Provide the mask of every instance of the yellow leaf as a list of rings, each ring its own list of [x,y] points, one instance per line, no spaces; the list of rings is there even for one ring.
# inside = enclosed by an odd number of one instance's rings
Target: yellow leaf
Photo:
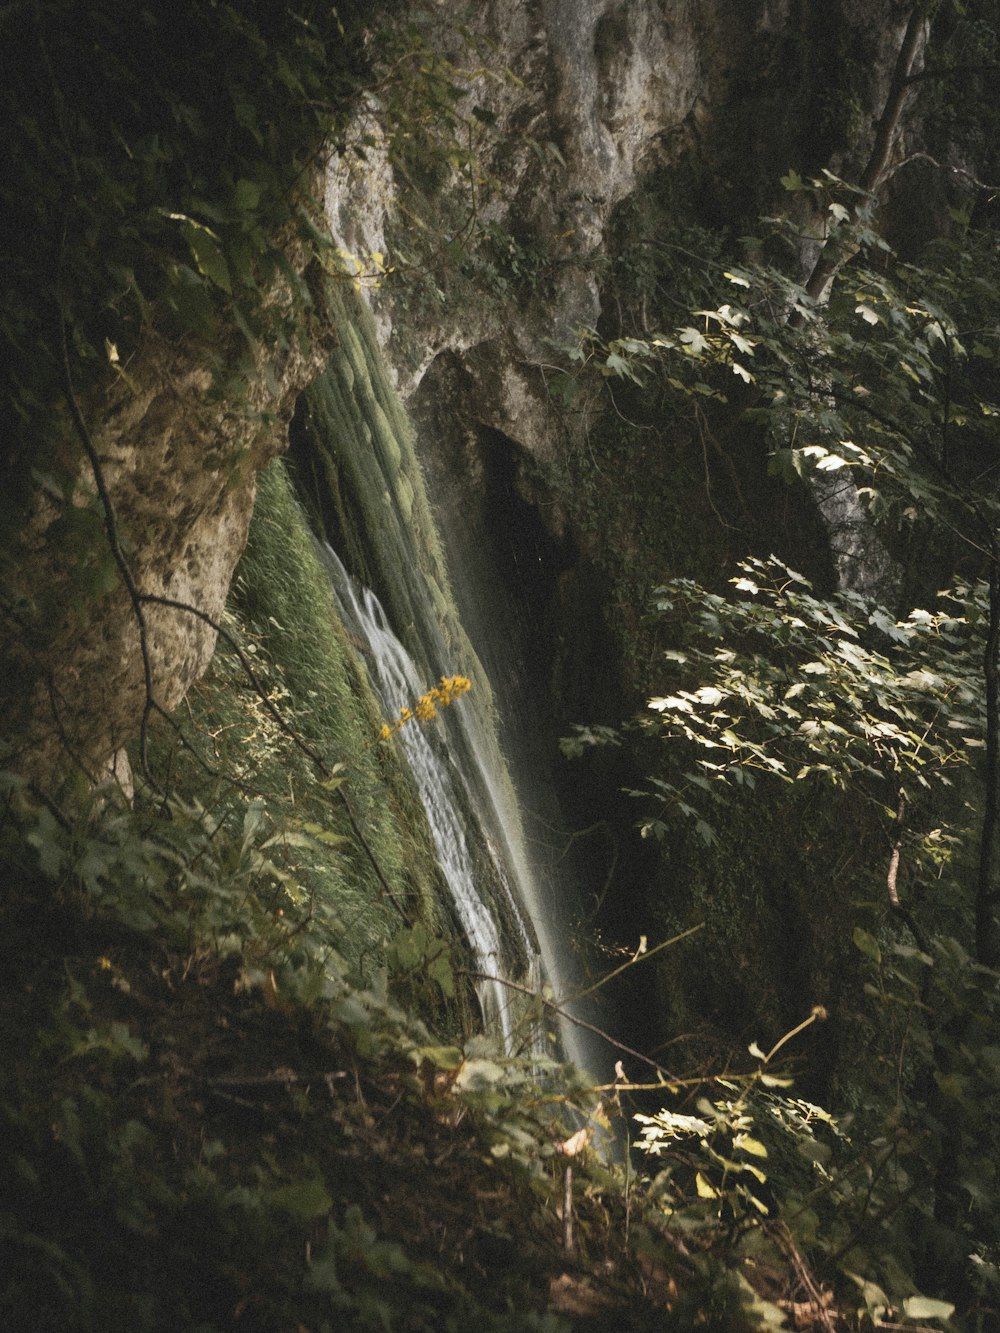
[[[568,1156],[575,1156],[588,1145],[590,1136],[590,1127],[583,1127],[557,1146],[557,1153]]]
[[[719,1192],[707,1179],[700,1171],[696,1175],[696,1190],[699,1197],[707,1199],[719,1197]]]
[[[767,1148],[758,1140],[747,1134],[738,1134],[733,1141],[734,1150],[739,1149],[755,1157],[766,1158],[768,1154]]]

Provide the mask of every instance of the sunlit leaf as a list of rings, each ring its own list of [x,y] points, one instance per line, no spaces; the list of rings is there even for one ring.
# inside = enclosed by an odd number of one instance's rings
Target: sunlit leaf
[[[765,1145],[753,1136],[744,1133],[735,1136],[733,1140],[733,1149],[742,1151],[759,1158],[768,1158],[768,1151]]]
[[[698,1196],[704,1199],[714,1199],[720,1197],[720,1193],[708,1180],[700,1170],[696,1175],[695,1183]]]
[[[955,1311],[955,1305],[949,1302],[921,1296],[912,1296],[905,1299],[903,1303],[903,1311],[908,1319],[919,1320],[928,1319],[949,1320]]]

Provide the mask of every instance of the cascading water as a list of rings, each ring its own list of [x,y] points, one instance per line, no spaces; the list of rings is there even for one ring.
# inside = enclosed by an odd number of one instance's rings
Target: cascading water
[[[512,1005],[512,992],[499,981],[505,971],[504,954],[497,921],[477,889],[476,876],[452,780],[445,760],[434,750],[419,724],[401,728],[399,737],[425,809],[436,851],[455,912],[482,977],[477,989],[486,1024],[497,1027],[508,1050],[513,1048],[516,1005]],[[388,717],[396,717],[423,692],[425,685],[412,658],[389,627],[384,610],[373,592],[354,583],[333,549],[324,543],[318,549],[329,571],[342,614],[370,650],[377,687]],[[507,892],[506,915],[516,926],[520,953],[529,958],[528,981],[539,980],[537,951],[508,882],[501,859],[487,838],[498,881]],[[465,783],[465,776],[458,772],[457,779]]]
[[[389,381],[369,309],[355,291],[345,286],[334,292],[341,342],[324,375],[308,389],[291,431],[291,459],[296,482],[314,532],[341,551],[350,570],[378,592],[378,599],[352,585],[336,557],[325,561],[347,617],[371,651],[371,675],[390,719],[408,706],[440,675],[459,671],[473,680],[473,695],[443,716],[430,750],[439,775],[436,793],[424,788],[425,756],[411,761],[457,916],[482,973],[507,978],[534,992],[547,985],[563,1009],[578,984],[566,906],[571,898],[526,843],[522,811],[493,710],[494,686],[464,626],[451,592],[452,579],[416,450],[412,426]],[[596,1072],[606,1069],[608,1049],[585,1027],[559,1016],[560,1050],[579,1067]],[[488,1022],[509,1043],[516,1023],[517,992],[498,983],[483,983],[479,998]],[[418,728],[408,726],[399,734],[408,758],[419,751]],[[438,737],[447,736],[447,754],[436,754]]]

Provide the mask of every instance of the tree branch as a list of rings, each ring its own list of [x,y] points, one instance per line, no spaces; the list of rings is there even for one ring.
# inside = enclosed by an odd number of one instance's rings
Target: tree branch
[[[905,792],[901,786],[898,790],[895,818],[895,835],[890,855],[886,878],[888,898],[891,911],[902,920],[909,930],[918,948],[924,953],[928,953],[928,942],[909,908],[900,901],[897,882],[904,836],[907,801]]]
[[[893,844],[887,872],[887,889],[890,906],[895,910],[899,911],[900,905],[897,881],[904,830],[904,826],[906,807],[906,798],[904,790],[899,787],[895,823],[896,834]]]
[[[143,773],[153,786],[157,785],[150,772],[148,758],[148,725],[151,712],[158,707],[155,700],[152,663],[148,639],[148,631],[140,593],[120,542],[115,509],[91,435],[82,415],[73,385],[67,344],[65,315],[60,305],[58,309],[64,391],[76,432],[89,462],[102,508],[104,524],[110,551],[130,600],[138,631],[144,678],[145,697],[140,727],[140,760]]]
[[[940,0],[917,0],[912,9],[898,54],[889,93],[876,129],[872,150],[864,172],[858,184],[866,194],[874,194],[884,182],[894,146],[902,114],[910,89],[913,67],[922,49],[927,23]]]
[[[540,998],[544,1007],[577,1027],[584,1029],[600,1037],[617,1050],[638,1060],[654,1070],[667,1083],[677,1082],[678,1078],[652,1058],[624,1044],[599,1027],[572,1014],[559,1003],[545,996],[528,985],[505,978],[476,971],[460,970],[459,974],[474,979],[502,985],[534,998]]]
[[[996,918],[998,903],[998,842],[1000,838],[1000,539],[994,534],[990,552],[989,581],[989,618],[984,656],[986,732],[985,789],[976,900],[976,959],[983,965],[995,968],[1000,960],[1000,931]]]
[[[929,164],[940,171],[946,171],[963,178],[971,185],[976,188],[987,192],[1000,193],[1000,185],[988,183],[981,180],[972,172],[963,167],[941,162],[925,151],[917,151],[900,160],[887,174],[888,178],[894,175],[904,167],[914,162],[921,161]]]
[[[886,181],[903,111],[910,89],[913,67],[922,49],[926,25],[939,0],[919,0],[912,8],[897,57],[889,92],[876,128],[871,152],[858,184],[863,199],[870,199]],[[806,294],[818,303],[823,303],[838,272],[857,253],[858,243],[850,233],[851,224],[858,222],[862,204],[857,197],[851,206],[849,220],[837,225],[824,245],[804,286]],[[787,322],[794,328],[800,328],[804,322],[802,314],[794,311]]]

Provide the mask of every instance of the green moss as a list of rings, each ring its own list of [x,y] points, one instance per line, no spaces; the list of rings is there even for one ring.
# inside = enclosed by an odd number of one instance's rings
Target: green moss
[[[308,521],[281,461],[262,474],[247,548],[236,575],[231,606],[235,631],[256,662],[259,675],[296,730],[329,764],[347,764],[344,791],[395,899],[409,916],[445,933],[462,949],[420,798],[395,746],[376,741],[383,718],[362,651],[342,623],[309,527],[329,538],[362,580],[379,591],[390,617],[429,684],[442,672],[472,677],[476,733],[502,767],[493,726],[490,688],[457,615],[408,420],[386,376],[369,313],[351,292],[338,289],[340,346],[324,376],[309,391],[293,432],[296,486],[309,511]],[[309,759],[280,733],[232,654],[223,644],[209,675],[192,694],[196,727],[217,739],[215,761],[265,793],[273,811],[321,825],[347,839],[331,856],[319,860],[305,852],[295,860],[304,893],[317,895],[336,912],[338,950],[367,974],[384,959],[386,942],[402,924],[338,800],[322,789]],[[505,894],[485,843],[469,840],[481,895],[493,904],[510,949],[509,970],[515,976],[525,972],[515,923],[503,921]],[[468,728],[448,726],[448,744],[467,759]],[[459,1027],[472,1021],[474,1007],[460,995],[450,1021]],[[471,827],[476,797],[459,790]]]
[[[322,756],[326,765],[346,764],[344,791],[369,845],[398,902],[413,916],[440,928],[448,923],[435,854],[419,797],[394,748],[376,740],[383,719],[365,667],[341,623],[328,580],[282,464],[277,462],[261,475],[257,502],[246,551],[237,571],[232,602],[233,628],[279,708],[299,735]],[[368,972],[382,958],[386,941],[402,924],[354,834],[338,794],[325,791],[313,764],[278,728],[230,650],[223,643],[208,675],[192,693],[191,710],[196,729],[215,738],[215,758],[230,773],[249,782],[266,797],[271,816],[316,824],[347,840],[324,857],[303,852],[294,867],[305,893],[319,895],[343,928],[335,943],[341,953]]]

